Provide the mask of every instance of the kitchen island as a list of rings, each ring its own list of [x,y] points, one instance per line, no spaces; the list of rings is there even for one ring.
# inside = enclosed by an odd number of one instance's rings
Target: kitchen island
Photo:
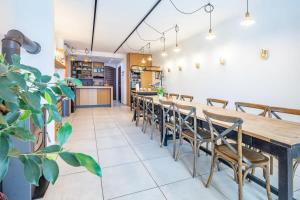
[[[76,106],[77,108],[84,107],[112,107],[113,105],[113,87],[111,86],[79,86],[81,87],[76,87]]]

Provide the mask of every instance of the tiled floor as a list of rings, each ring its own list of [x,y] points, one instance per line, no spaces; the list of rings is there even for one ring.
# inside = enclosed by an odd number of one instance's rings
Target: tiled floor
[[[191,148],[186,144],[183,149],[184,153],[179,161],[175,162],[172,158],[171,154],[172,150],[172,144],[165,148],[160,148],[159,143],[159,135],[157,131],[153,140],[150,140],[149,133],[143,134],[140,127],[136,127],[131,121],[132,115],[128,107],[122,106],[116,106],[113,108],[93,108],[79,109],[70,117],[66,120],[70,121],[73,125],[73,134],[65,148],[70,150],[89,154],[99,161],[103,171],[103,177],[99,178],[87,172],[82,168],[75,168],[67,166],[62,160],[58,160],[60,167],[60,177],[54,186],[49,186],[48,190],[43,200],[104,200],[110,199],[123,200],[188,200],[205,199],[209,200],[222,199],[237,199],[237,185],[233,180],[233,175],[231,169],[221,165],[221,171],[217,171],[214,175],[212,184],[209,188],[205,188],[203,184],[207,179],[210,166],[210,157],[202,153],[198,160],[197,177],[192,179],[191,174],[192,163]],[[245,199],[253,200],[254,199],[262,200],[266,199],[266,193],[264,189],[254,183],[246,182],[244,188],[244,195]],[[296,176],[294,182],[295,197],[300,199],[300,177]],[[277,187],[277,170],[275,167],[275,175],[272,176],[271,181]],[[256,174],[261,176],[261,172],[257,170]],[[299,169],[296,175],[300,174]],[[278,198],[274,195],[274,199]]]

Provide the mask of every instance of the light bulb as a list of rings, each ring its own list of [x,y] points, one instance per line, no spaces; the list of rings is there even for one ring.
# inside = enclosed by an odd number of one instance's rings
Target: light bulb
[[[209,29],[208,35],[206,37],[207,40],[211,40],[215,39],[216,35],[212,32],[212,29]]]
[[[161,56],[164,57],[168,56],[167,52],[166,51],[162,51]]]
[[[141,61],[142,64],[145,64],[146,62],[147,61],[143,58]]]
[[[251,26],[251,25],[255,24],[255,22],[250,15],[250,13],[248,12],[246,12],[245,16],[241,22],[240,24],[243,26]]]
[[[152,56],[150,56],[146,59],[149,61],[152,61]]]
[[[173,51],[177,53],[181,51],[181,50],[178,46],[177,44]]]

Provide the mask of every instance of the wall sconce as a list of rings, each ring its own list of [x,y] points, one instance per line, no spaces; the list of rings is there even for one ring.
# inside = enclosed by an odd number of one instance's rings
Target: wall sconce
[[[225,59],[222,57],[220,57],[219,60],[219,64],[221,65],[225,65]]]
[[[196,63],[195,65],[196,69],[200,69],[200,63]]]
[[[181,71],[182,71],[182,67],[180,66],[178,66],[178,70]]]
[[[260,57],[264,60],[267,60],[269,57],[269,50],[265,49],[261,49],[260,53]]]
[[[168,67],[167,72],[171,72],[171,69],[169,68]]]

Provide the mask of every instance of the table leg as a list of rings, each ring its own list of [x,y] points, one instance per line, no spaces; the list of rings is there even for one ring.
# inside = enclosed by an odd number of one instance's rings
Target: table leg
[[[279,154],[278,161],[279,166],[278,173],[278,180],[279,196],[278,194],[279,200],[292,200],[293,198],[293,178],[292,171],[293,173],[292,166],[293,162],[291,149],[287,148],[282,148],[282,149]]]

